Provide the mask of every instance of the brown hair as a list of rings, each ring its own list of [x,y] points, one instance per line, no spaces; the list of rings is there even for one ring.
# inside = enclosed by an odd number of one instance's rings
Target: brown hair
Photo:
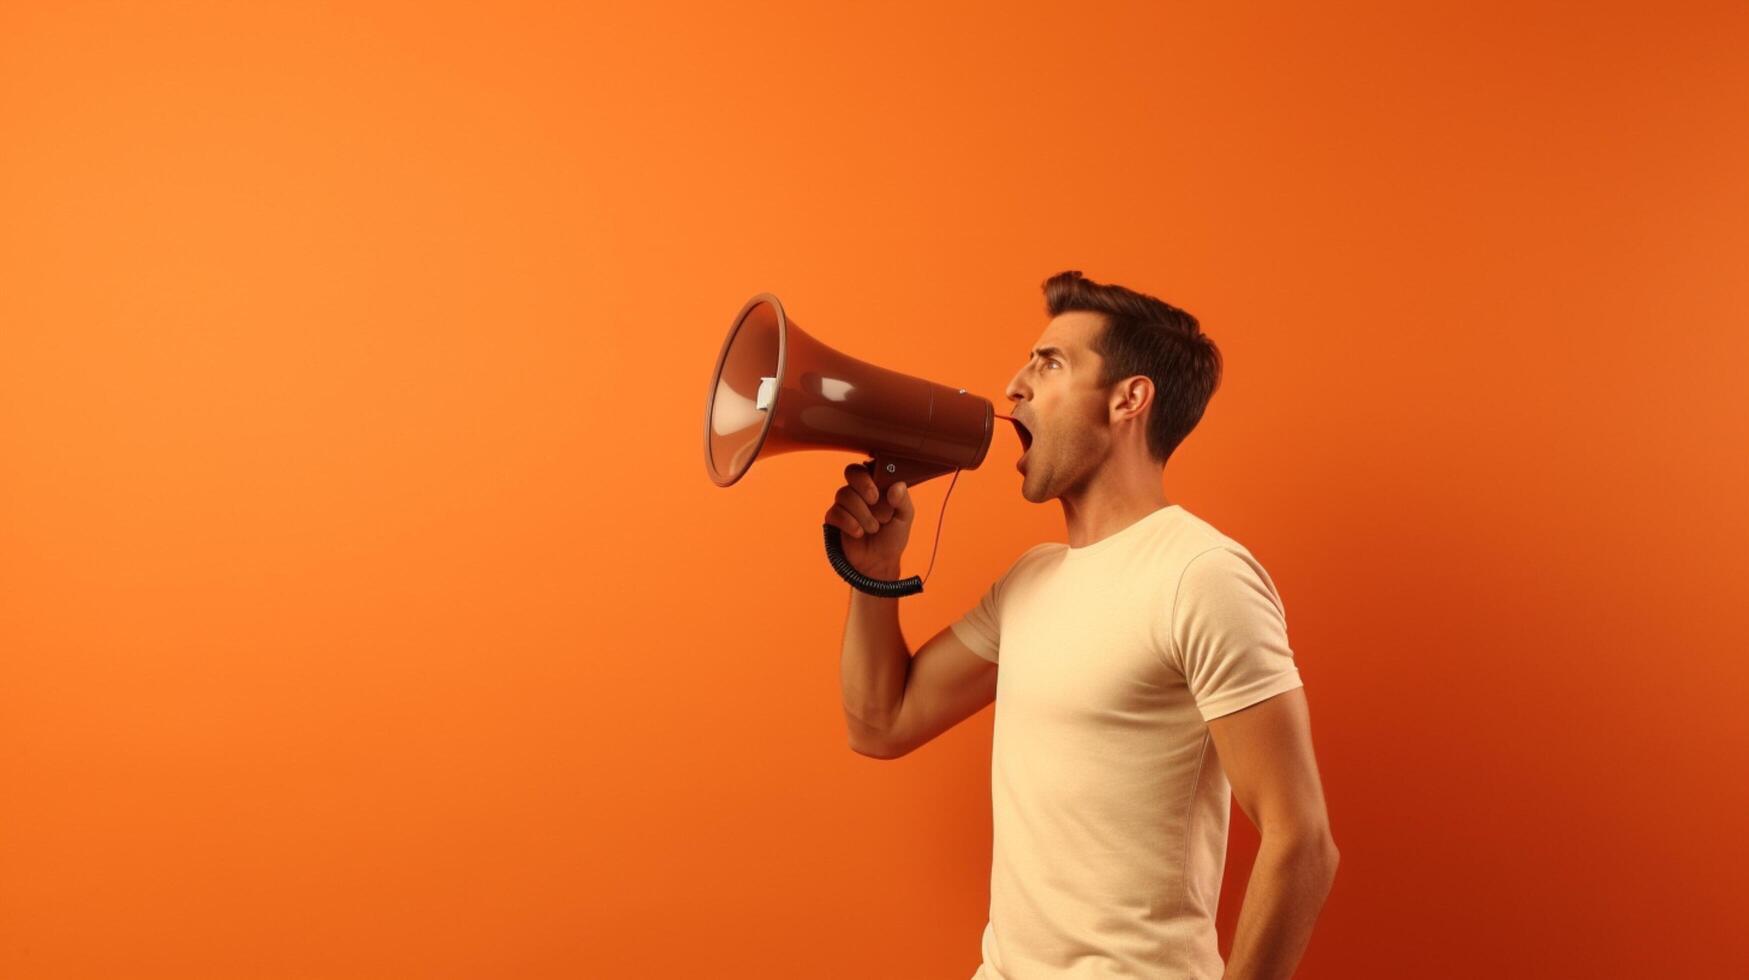
[[[1148,451],[1162,465],[1199,422],[1210,399],[1220,384],[1223,361],[1214,341],[1201,332],[1198,320],[1192,314],[1158,299],[1120,286],[1095,283],[1076,271],[1064,271],[1047,279],[1043,286],[1048,314],[1053,317],[1070,310],[1102,313],[1106,325],[1091,346],[1104,362],[1098,385],[1106,388],[1134,375],[1146,375],[1154,384],[1154,396],[1146,426]]]

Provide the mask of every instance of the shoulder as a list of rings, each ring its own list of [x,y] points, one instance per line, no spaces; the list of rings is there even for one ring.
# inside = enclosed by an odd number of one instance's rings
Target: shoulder
[[[1174,605],[1183,596],[1229,583],[1257,583],[1273,594],[1274,585],[1263,565],[1246,545],[1202,519],[1187,513],[1183,532],[1174,542],[1171,561],[1165,564],[1175,572]]]
[[[1285,604],[1271,576],[1249,550],[1236,542],[1229,541],[1212,545],[1192,556],[1181,571],[1172,602],[1172,620],[1177,621],[1204,618],[1252,617],[1263,616],[1279,618],[1285,615]]]
[[[1068,548],[1066,543],[1047,541],[1031,546],[1016,559],[1014,564],[1018,565],[1053,553],[1060,553]]]
[[[1188,511],[1183,511],[1179,533],[1172,538],[1173,565],[1181,572],[1194,564],[1228,564],[1235,559],[1243,563],[1260,567],[1259,563],[1248,547],[1233,537],[1202,518]]]
[[[1177,533],[1176,537],[1181,540],[1182,544],[1198,552],[1217,545],[1242,548],[1237,540],[1199,515],[1181,506],[1178,509]]]
[[[1032,546],[1023,552],[1013,560],[1007,573],[1009,577],[1040,569],[1049,563],[1051,558],[1067,550],[1067,544],[1046,541]]]

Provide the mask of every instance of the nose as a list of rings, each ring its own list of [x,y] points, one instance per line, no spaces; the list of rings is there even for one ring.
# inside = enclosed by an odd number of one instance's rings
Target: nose
[[[1025,373],[1024,368],[1010,380],[1003,394],[1012,401],[1018,402],[1027,397],[1027,393],[1022,384]]]

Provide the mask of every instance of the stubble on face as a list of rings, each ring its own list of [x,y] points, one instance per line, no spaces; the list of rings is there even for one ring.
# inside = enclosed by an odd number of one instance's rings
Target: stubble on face
[[[1058,419],[1058,426],[1053,428],[1042,453],[1037,438],[1028,454],[1022,489],[1023,497],[1032,503],[1041,503],[1063,496],[1083,492],[1091,478],[1099,469],[1109,451],[1109,434],[1103,426],[1103,401],[1087,406],[1088,419],[1067,413]]]

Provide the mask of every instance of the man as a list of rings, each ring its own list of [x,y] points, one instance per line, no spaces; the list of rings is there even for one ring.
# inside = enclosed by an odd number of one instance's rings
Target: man
[[[1007,390],[1022,440],[1023,495],[1031,502],[1061,501],[1069,543],[1041,543],[1022,553],[974,607],[912,655],[900,631],[896,601],[852,590],[842,662],[844,704],[852,749],[880,760],[902,757],[993,701],[991,905],[976,980],[1064,980],[1068,978],[1285,978],[1293,974],[1333,880],[1338,861],[1312,747],[1305,693],[1286,635],[1284,606],[1267,572],[1245,547],[1162,494],[1163,466],[1198,421],[1220,380],[1222,357],[1193,316],[1161,300],[1066,271],[1045,281],[1048,326]],[[843,529],[845,556],[867,575],[896,579],[915,510],[901,482],[881,496],[863,467],[852,465],[825,520]],[[1219,957],[1215,921],[1233,797],[1260,831],[1261,845],[1247,887],[1228,963]]]

